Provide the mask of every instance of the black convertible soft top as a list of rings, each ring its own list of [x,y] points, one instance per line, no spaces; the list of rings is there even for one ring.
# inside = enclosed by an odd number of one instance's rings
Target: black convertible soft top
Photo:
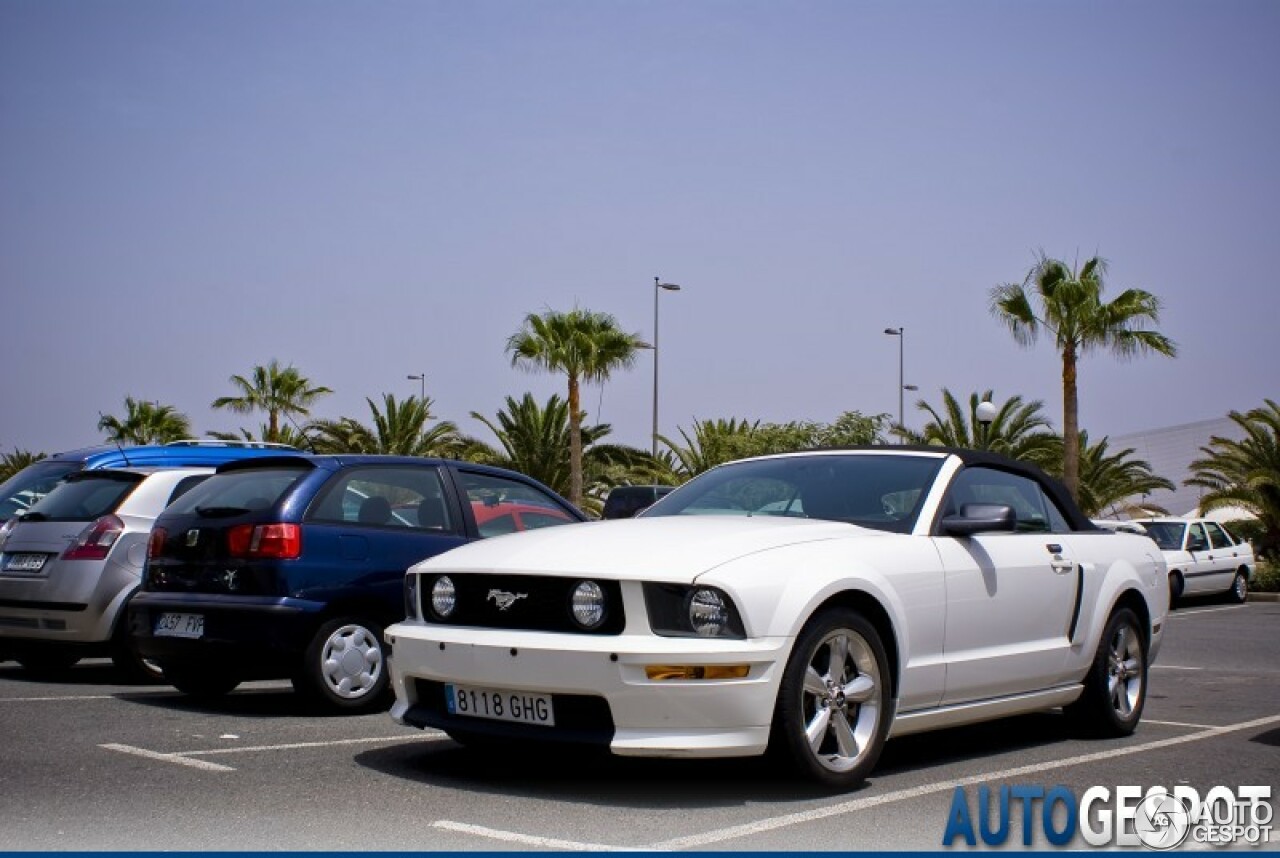
[[[1060,508],[1073,530],[1100,530],[1079,508],[1060,481],[1048,474],[1035,464],[1017,460],[1001,454],[983,450],[931,445],[865,445],[822,449],[871,452],[902,451],[953,455],[960,459],[965,466],[983,466],[1023,476],[1038,482]]]

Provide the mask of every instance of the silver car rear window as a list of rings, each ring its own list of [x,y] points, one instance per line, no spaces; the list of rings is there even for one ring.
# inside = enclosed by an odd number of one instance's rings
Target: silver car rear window
[[[24,516],[24,520],[51,521],[92,521],[104,515],[113,513],[143,479],[142,475],[130,472],[92,471],[83,471],[69,477],[67,481],[56,487],[33,506]]]

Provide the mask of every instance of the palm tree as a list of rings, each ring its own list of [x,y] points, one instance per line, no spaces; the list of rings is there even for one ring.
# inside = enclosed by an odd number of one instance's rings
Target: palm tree
[[[309,408],[319,397],[332,392],[329,388],[321,386],[311,387],[311,382],[292,366],[281,368],[274,358],[267,366],[255,366],[249,378],[239,375],[231,376],[230,381],[239,391],[240,395],[221,397],[213,401],[212,407],[228,409],[238,413],[266,412],[268,417],[267,430],[262,440],[270,442],[280,442],[281,434],[279,419],[281,415],[306,417],[310,413]]]
[[[896,425],[892,431],[905,443],[987,450],[1046,467],[1060,457],[1061,440],[1052,430],[1050,422],[1041,412],[1044,403],[1037,400],[1025,402],[1019,394],[1009,397],[999,406],[994,418],[984,426],[977,418],[977,407],[984,401],[994,403],[994,390],[970,394],[967,411],[947,388],[942,388],[943,404],[941,412],[921,399],[915,406],[931,417],[922,430],[917,432]]]
[[[107,440],[119,443],[140,444],[165,443],[192,437],[192,432],[189,418],[184,414],[178,412],[175,407],[144,400],[136,400],[130,396],[125,396],[126,414],[123,419],[110,415],[102,415],[96,428],[107,433]]]
[[[414,456],[450,456],[458,451],[458,433],[456,425],[448,421],[439,421],[429,426],[434,416],[431,412],[432,399],[410,396],[398,402],[393,394],[384,393],[381,410],[373,400],[366,398],[372,420],[371,426],[349,417],[343,417],[336,421],[315,421],[307,427],[314,437],[314,448],[317,452],[383,454]]]
[[[567,376],[570,459],[570,501],[580,507],[583,500],[583,462],[582,411],[580,403],[580,386],[582,382],[605,382],[614,370],[628,368],[634,364],[638,350],[647,346],[637,334],[623,332],[612,315],[575,308],[567,312],[548,311],[541,315],[527,314],[520,331],[509,337],[506,348],[513,366],[563,373]]]
[[[15,448],[11,453],[0,453],[0,482],[4,482],[28,466],[45,458],[47,454],[42,452],[38,453]]]
[[[1042,254],[1021,284],[1002,284],[990,291],[990,311],[1008,327],[1016,342],[1025,347],[1033,345],[1042,329],[1053,339],[1062,359],[1063,414],[1063,480],[1073,498],[1079,499],[1080,449],[1077,378],[1077,360],[1093,351],[1106,349],[1121,360],[1148,353],[1176,356],[1176,344],[1166,336],[1144,325],[1159,323],[1160,301],[1151,293],[1138,289],[1128,289],[1106,304],[1102,299],[1106,262],[1095,255],[1077,269]]]
[[[563,495],[570,490],[572,477],[569,456],[569,410],[566,403],[553,394],[544,406],[538,404],[531,394],[527,393],[519,400],[506,396],[505,406],[493,420],[475,411],[470,415],[485,425],[498,440],[501,449],[495,449],[475,439],[467,439],[468,448],[465,458],[516,470],[534,478]],[[655,469],[650,452],[627,446],[598,443],[612,431],[610,425],[582,426],[584,483],[587,487],[581,509],[598,512],[603,497],[613,485],[649,480]]]
[[[1205,489],[1200,501],[1201,512],[1237,505],[1255,515],[1260,525],[1259,552],[1271,556],[1280,555],[1280,403],[1265,398],[1265,405],[1243,413],[1232,411],[1227,416],[1243,430],[1243,440],[1233,440],[1214,435],[1207,446],[1200,449],[1206,456],[1191,463],[1193,474],[1184,484]]]
[[[760,454],[762,447],[756,437],[760,429],[760,421],[734,418],[696,419],[692,428],[692,436],[682,427],[677,427],[685,443],[681,444],[665,436],[659,435],[659,441],[668,448],[670,455],[674,457],[674,472],[680,479],[687,480],[715,466],[738,459]]]
[[[1092,517],[1132,499],[1160,489],[1172,491],[1176,488],[1174,483],[1153,473],[1150,464],[1144,460],[1133,458],[1135,450],[1127,447],[1110,454],[1108,450],[1108,439],[1104,437],[1094,446],[1089,445],[1088,432],[1080,432],[1081,449],[1080,470],[1080,506],[1085,515]],[[1142,507],[1146,514],[1166,514],[1168,510],[1144,501]],[[1051,474],[1060,475],[1060,466],[1047,468]]]

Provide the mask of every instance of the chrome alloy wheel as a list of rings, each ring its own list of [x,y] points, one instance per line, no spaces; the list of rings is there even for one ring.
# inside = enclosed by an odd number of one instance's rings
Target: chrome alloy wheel
[[[360,698],[374,689],[384,670],[383,652],[373,632],[359,624],[346,624],[334,629],[321,648],[321,674],[330,691],[339,697],[352,700]]]
[[[1129,719],[1140,702],[1144,689],[1145,678],[1142,661],[1142,645],[1134,628],[1127,624],[1121,624],[1116,629],[1108,645],[1107,668],[1107,684],[1109,697],[1112,707],[1120,719]]]
[[[825,768],[835,772],[847,772],[859,764],[871,746],[881,719],[881,674],[871,647],[861,635],[847,628],[836,628],[823,637],[810,657],[803,684],[802,705],[806,738],[816,761]]]
[[[1233,582],[1232,595],[1237,602],[1242,603],[1247,600],[1249,588],[1249,582],[1244,572],[1237,572]]]

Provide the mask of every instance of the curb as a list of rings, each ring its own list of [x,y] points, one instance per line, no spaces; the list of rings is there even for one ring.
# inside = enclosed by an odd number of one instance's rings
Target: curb
[[[1247,597],[1247,601],[1252,602],[1280,602],[1280,593],[1267,592],[1263,593],[1250,592]]]

